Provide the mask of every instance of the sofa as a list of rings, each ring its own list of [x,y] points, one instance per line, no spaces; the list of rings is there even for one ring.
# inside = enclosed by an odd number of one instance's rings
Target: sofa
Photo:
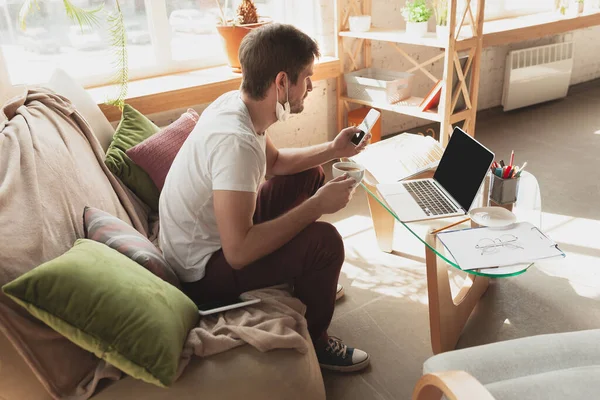
[[[443,393],[448,399],[467,400],[506,400],[529,399],[557,400],[561,399],[579,400],[599,398],[600,389],[600,329],[539,335],[483,345],[438,354],[426,360],[423,366],[423,376],[416,385],[413,396],[413,400],[439,400]]]
[[[307,353],[284,349],[261,352],[248,344],[208,357],[193,357],[179,378],[169,388],[162,388],[124,374],[118,380],[111,374],[102,372],[111,369],[95,356],[79,348],[33,317],[0,292],[0,400],[16,400],[64,398],[123,399],[258,399],[271,398],[300,399],[324,399],[325,395],[323,380],[314,349],[310,345]],[[67,206],[46,210],[47,204],[41,204],[40,213],[34,217],[17,203],[14,210],[22,210],[23,215],[0,215],[5,223],[1,230],[3,235],[25,233],[38,241],[41,257],[21,256],[19,247],[0,246],[0,281],[13,279],[17,277],[9,262],[15,260],[27,269],[33,269],[41,262],[60,254],[82,235],[80,205],[84,203],[111,209],[114,214],[131,224],[146,235],[154,234],[151,221],[157,219],[142,202],[105,168],[101,159],[114,130],[82,88],[71,87],[70,99],[57,100],[67,112],[56,116],[35,102],[35,91],[26,93],[7,110],[8,125],[0,124],[0,151],[14,140],[10,126],[13,119],[42,118],[46,112],[50,118],[42,133],[33,138],[33,159],[29,160],[40,172],[33,185],[39,189],[35,193],[51,190],[67,198]],[[8,151],[1,154],[6,158],[0,160],[0,204],[13,182],[7,182],[7,168],[13,168],[23,154]],[[71,126],[65,133],[54,130],[57,119]],[[97,184],[84,190],[76,186],[89,179]],[[93,137],[82,138],[82,132],[90,131]],[[44,173],[47,169],[53,170],[52,180]],[[73,380],[86,377],[85,386]],[[303,329],[302,336],[310,343],[308,332]],[[57,90],[70,85],[67,79],[64,86],[58,85]],[[80,361],[71,363],[71,357]],[[66,153],[69,160],[63,162]]]

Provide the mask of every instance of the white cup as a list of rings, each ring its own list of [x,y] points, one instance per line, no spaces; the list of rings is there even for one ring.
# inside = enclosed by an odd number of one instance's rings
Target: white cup
[[[351,162],[338,162],[333,165],[332,170],[332,174],[334,178],[336,178],[344,174],[346,174],[353,178],[356,182],[355,186],[359,184],[362,180],[364,176],[365,172],[365,167],[357,163]]]

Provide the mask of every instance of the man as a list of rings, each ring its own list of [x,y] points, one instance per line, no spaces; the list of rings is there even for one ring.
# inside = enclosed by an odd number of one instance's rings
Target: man
[[[369,355],[363,351],[348,347],[339,339],[326,334],[333,314],[337,283],[344,257],[344,244],[333,225],[316,221],[324,214],[334,213],[346,206],[354,191],[355,181],[346,175],[325,183],[321,164],[336,158],[352,156],[363,150],[366,144],[356,147],[349,141],[359,130],[355,128],[344,128],[332,142],[301,149],[277,149],[266,133],[267,128],[278,121],[285,121],[291,113],[300,113],[303,109],[303,101],[312,89],[311,77],[315,58],[319,56],[318,46],[310,37],[290,25],[270,24],[248,34],[242,42],[239,55],[243,73],[241,89],[221,96],[203,112],[195,128],[179,152],[168,174],[160,199],[160,244],[166,258],[181,279],[184,292],[197,303],[235,299],[242,292],[288,282],[293,282],[295,295],[307,306],[306,319],[321,367],[341,371],[356,371],[369,365]],[[265,176],[273,177],[261,184]]]

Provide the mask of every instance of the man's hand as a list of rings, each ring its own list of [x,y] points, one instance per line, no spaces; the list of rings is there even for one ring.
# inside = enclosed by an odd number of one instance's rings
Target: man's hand
[[[355,146],[350,140],[361,130],[356,127],[349,127],[342,130],[335,138],[332,143],[332,147],[334,151],[334,157],[336,158],[351,157],[358,154],[365,149],[369,142],[371,138],[371,134],[369,133],[363,138],[362,142],[359,146]]]
[[[348,203],[353,195],[356,182],[353,178],[344,174],[330,181],[320,188],[312,198],[317,202],[320,214],[332,214],[344,208]]]

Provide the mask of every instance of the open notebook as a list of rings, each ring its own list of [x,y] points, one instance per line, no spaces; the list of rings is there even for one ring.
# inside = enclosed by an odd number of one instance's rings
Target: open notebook
[[[558,245],[538,228],[527,222],[520,222],[501,229],[485,227],[450,231],[439,233],[437,237],[452,255],[459,266],[464,270],[499,267],[525,263],[530,263],[543,259],[566,256],[559,248]]]
[[[362,153],[350,158],[356,162],[363,165],[375,178],[380,183],[393,183],[408,178],[438,165],[444,151],[441,145],[432,137],[406,133],[369,145]]]

